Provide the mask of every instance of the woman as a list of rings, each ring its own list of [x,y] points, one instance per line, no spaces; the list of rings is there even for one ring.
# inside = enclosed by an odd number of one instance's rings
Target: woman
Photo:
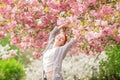
[[[63,26],[56,27],[50,32],[49,41],[48,39],[48,44],[44,52],[42,53],[44,53],[43,56],[43,80],[63,80],[63,79],[61,71],[62,67],[62,62],[64,58],[65,57],[67,52],[70,48],[76,41],[76,38],[73,38],[67,43],[66,44],[67,38],[64,32],[63,32],[62,28],[66,26],[65,25],[61,25]],[[60,29],[60,32],[57,36],[56,34]]]

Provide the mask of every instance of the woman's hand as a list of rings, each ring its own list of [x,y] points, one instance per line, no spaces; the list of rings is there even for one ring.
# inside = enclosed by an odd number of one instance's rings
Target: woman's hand
[[[66,23],[64,24],[63,24],[59,26],[58,25],[58,29],[62,29],[67,27],[69,25]]]
[[[81,37],[80,33],[78,33],[80,32],[74,29],[72,29],[72,32],[74,36],[73,35],[74,39],[77,39],[75,40],[80,41]]]

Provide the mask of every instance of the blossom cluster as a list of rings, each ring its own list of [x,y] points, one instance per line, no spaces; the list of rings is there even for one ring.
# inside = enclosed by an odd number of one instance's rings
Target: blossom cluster
[[[17,56],[17,50],[13,50],[9,48],[11,47],[8,45],[4,46],[0,45],[0,58],[4,60],[8,60],[7,59],[12,57]]]
[[[69,37],[74,34],[74,35],[81,36],[81,38],[75,46],[74,50],[70,50],[75,53],[77,53],[76,54],[80,52],[85,53],[89,55],[91,54],[93,55],[102,51],[108,46],[114,42],[116,43],[114,44],[120,43],[120,15],[120,1],[118,0],[0,0],[0,32],[0,38],[6,37],[5,36],[5,34],[8,33],[11,35],[11,44],[13,44],[23,49],[31,48],[35,49],[35,53],[40,53],[46,45],[47,44],[47,40],[49,36],[49,32],[56,26],[58,26],[65,23],[69,23],[67,32]]]
[[[100,63],[103,59],[104,61],[107,60],[107,57],[104,51],[102,53],[98,54],[93,57],[88,56],[82,53],[78,55],[72,56],[68,55],[63,62],[63,75],[66,80],[83,79],[84,80],[84,79],[93,77],[93,75],[96,75],[96,77],[98,72],[99,74],[100,69],[99,71],[100,65]],[[68,65],[65,65],[66,64]]]
[[[64,59],[62,67],[64,69],[62,70],[63,78],[66,80],[80,80],[78,79],[84,80],[85,78],[89,78],[93,77],[94,74],[99,73],[100,70],[99,69],[100,61],[105,60],[107,60],[107,56],[106,56],[105,52],[103,52],[93,57],[88,56],[82,53],[78,55],[73,55],[75,56],[68,54],[70,55],[66,55],[68,56]],[[26,79],[29,80],[33,80],[33,79],[37,80],[41,80],[42,78],[42,66],[39,66],[42,64],[42,60],[33,60],[30,64],[29,63],[25,69],[26,75]]]

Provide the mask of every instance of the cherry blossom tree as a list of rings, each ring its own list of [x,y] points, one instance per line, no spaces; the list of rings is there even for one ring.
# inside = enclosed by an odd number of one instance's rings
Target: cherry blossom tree
[[[76,44],[73,47],[75,47],[74,49],[72,48],[71,51],[74,54],[79,54],[80,52],[85,53],[88,55],[94,55],[104,50],[111,45],[120,43],[120,15],[120,1],[118,0],[0,0],[0,38],[4,38],[6,36],[10,35],[11,37],[11,44],[13,44],[23,49],[32,48],[35,50],[34,55],[38,58],[45,47],[47,43],[47,40],[49,36],[49,32],[56,26],[66,23],[68,24],[68,29],[66,30],[67,32],[68,38],[71,38],[73,35],[80,36],[80,38]]]

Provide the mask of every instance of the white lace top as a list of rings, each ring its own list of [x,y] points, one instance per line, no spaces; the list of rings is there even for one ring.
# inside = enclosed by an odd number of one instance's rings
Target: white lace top
[[[48,50],[44,53],[43,58],[43,67],[45,71],[45,72],[49,72],[53,70],[54,57],[56,48],[53,48]]]

